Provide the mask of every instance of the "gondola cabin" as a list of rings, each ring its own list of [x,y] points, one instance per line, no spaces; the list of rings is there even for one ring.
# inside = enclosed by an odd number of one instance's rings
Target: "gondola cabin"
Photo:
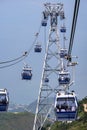
[[[74,92],[69,93],[65,93],[64,91],[64,93],[58,92],[56,96],[55,105],[55,111],[56,121],[73,121],[77,119],[77,108],[78,110],[77,98]]]
[[[60,14],[60,18],[61,20],[65,19],[64,11],[61,11]]]
[[[68,54],[67,49],[62,49],[64,48],[60,49],[60,58],[66,58],[67,56],[67,52]]]
[[[47,76],[45,79],[45,83],[48,83],[49,82],[49,78]]]
[[[22,76],[22,80],[31,80],[32,76],[32,71],[31,67],[25,66],[22,71],[21,76]]]
[[[42,48],[40,44],[36,44],[34,50],[34,52],[38,52],[37,53],[42,51]]]
[[[8,110],[9,100],[9,95],[7,91],[7,89],[0,89],[0,111],[7,111]]]
[[[59,75],[58,82],[59,80],[59,85],[66,85],[70,83],[70,73],[67,71],[61,71],[60,73],[59,71]]]
[[[43,19],[41,24],[43,25],[41,26],[47,26],[47,19]]]
[[[60,30],[61,33],[65,33],[66,31],[66,30],[65,26],[62,26]]]

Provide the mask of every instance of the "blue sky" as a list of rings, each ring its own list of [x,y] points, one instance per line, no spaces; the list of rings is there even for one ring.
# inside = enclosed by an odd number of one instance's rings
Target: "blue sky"
[[[44,9],[43,3],[48,2],[53,2],[57,3],[60,2],[64,4],[64,8],[66,16],[66,23],[67,31],[66,35],[68,39],[67,43],[68,43],[70,35],[71,24],[72,20],[74,3],[74,0],[51,0],[53,1],[47,0],[36,0],[38,1],[32,0],[0,0],[0,62],[12,59],[18,57],[24,53],[22,52],[24,52],[30,48],[33,42],[35,37],[35,33],[38,32],[39,27],[41,22],[42,14],[42,12]],[[9,92],[10,97],[10,101],[21,104],[28,104],[37,99],[38,95],[39,88],[42,70],[44,55],[44,51],[40,54],[35,54],[32,48],[30,55],[23,61],[13,66],[7,68],[1,69],[0,70],[0,88],[7,88]],[[86,55],[87,49],[87,39],[86,32],[87,14],[86,12],[87,0],[84,0],[84,2],[81,1],[80,6],[77,25],[74,42],[73,51],[73,55],[77,55],[78,57],[78,66],[76,66],[76,77],[75,84],[72,89],[76,91],[78,98],[82,98],[86,96],[87,96],[87,88],[86,84],[87,80],[87,67],[86,69],[87,63]],[[33,76],[31,81],[22,81],[21,78],[21,74],[24,63],[24,62],[28,63],[32,68],[33,72]]]

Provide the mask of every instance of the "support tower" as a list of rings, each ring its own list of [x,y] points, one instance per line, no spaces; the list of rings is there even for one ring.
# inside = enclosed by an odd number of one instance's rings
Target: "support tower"
[[[64,69],[65,66],[63,58],[62,59],[60,55],[61,49],[59,35],[59,30],[60,30],[58,26],[58,18],[63,19],[65,19],[63,7],[63,4],[59,3],[55,4],[47,3],[44,4],[45,10],[43,11],[43,15],[42,26],[46,27],[47,25],[48,17],[50,20],[50,25],[48,39],[44,61],[42,75],[40,85],[38,99],[36,108],[36,112],[34,122],[33,130],[41,130],[45,122],[48,117],[53,115],[52,113],[54,110],[54,101],[52,102],[50,101],[51,97],[55,97],[56,94],[58,90],[60,85],[59,84],[58,80],[59,72]],[[63,31],[63,34],[66,31],[64,27],[61,31]]]

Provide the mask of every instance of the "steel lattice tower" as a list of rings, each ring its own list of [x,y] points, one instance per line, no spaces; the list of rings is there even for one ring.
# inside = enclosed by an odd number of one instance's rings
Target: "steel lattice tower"
[[[33,130],[41,130],[47,118],[54,108],[54,104],[49,101],[51,96],[52,97],[55,96],[56,93],[59,88],[58,79],[58,74],[61,69],[61,67],[63,63],[61,59],[59,54],[60,52],[60,41],[58,31],[59,31],[58,26],[58,17],[63,10],[63,4],[60,3],[56,4],[46,3],[45,5],[44,3],[45,11],[43,12],[45,15],[45,19],[47,20],[49,16],[50,20],[50,25],[48,41],[47,43],[45,57],[44,61],[42,74],[40,86],[39,90],[39,94],[36,108],[36,112],[34,121]]]

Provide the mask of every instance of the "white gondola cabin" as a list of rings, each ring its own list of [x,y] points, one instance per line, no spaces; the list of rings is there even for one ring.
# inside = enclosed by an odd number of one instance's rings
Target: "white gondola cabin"
[[[47,83],[49,82],[49,78],[47,76],[45,79],[46,84]]]
[[[60,58],[66,58],[68,54],[67,49],[62,49],[64,48],[60,49]]]
[[[37,53],[42,51],[42,48],[40,44],[36,44],[34,50],[34,52],[38,52]]]
[[[78,110],[77,98],[74,92],[68,93],[63,92],[62,94],[62,92],[58,92],[56,96],[55,105],[55,110],[54,108],[55,111],[56,121],[73,121],[77,119],[77,108]]]
[[[59,85],[66,85],[70,83],[70,73],[67,71],[61,71],[60,73],[59,71],[59,75],[58,82],[59,80]]]
[[[21,74],[22,78],[22,80],[31,80],[32,76],[32,71],[31,67],[30,67],[26,65],[23,69]]]
[[[0,111],[7,111],[8,110],[9,100],[9,95],[7,91],[7,89],[0,89]]]
[[[43,25],[41,26],[47,26],[47,19],[43,19],[41,24]]]
[[[61,33],[65,33],[66,31],[66,27],[64,26],[62,26],[60,30]]]

